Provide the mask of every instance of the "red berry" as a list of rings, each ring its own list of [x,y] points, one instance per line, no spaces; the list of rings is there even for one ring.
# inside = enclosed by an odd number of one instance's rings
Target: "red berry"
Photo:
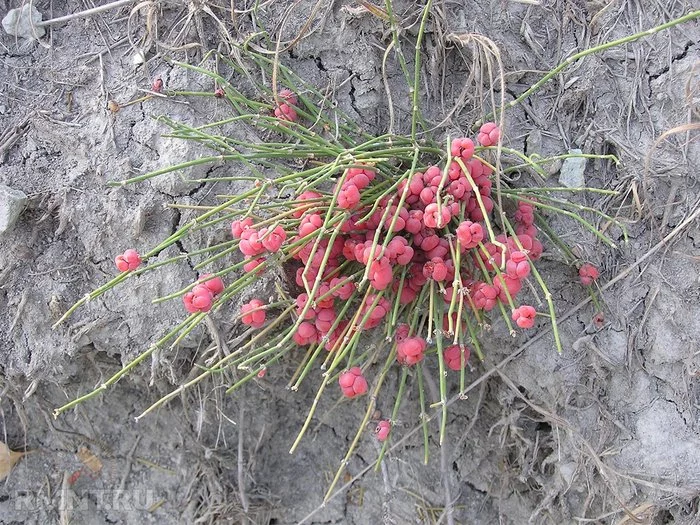
[[[223,281],[220,277],[216,277],[211,274],[204,274],[199,277],[198,282],[200,282],[209,289],[214,296],[219,295],[225,288]]]
[[[340,209],[353,209],[359,202],[361,197],[359,189],[355,184],[346,182],[341,188],[337,200],[337,204]]]
[[[163,80],[160,78],[156,78],[153,82],[151,89],[153,92],[157,93],[161,93],[163,88]]]
[[[405,340],[408,336],[410,328],[408,324],[402,323],[397,326],[394,336],[395,342],[399,343]]]
[[[423,180],[425,184],[436,188],[439,186],[442,178],[442,172],[440,168],[436,166],[430,166],[423,175]]]
[[[378,300],[376,305],[373,305],[376,299],[376,294],[369,294],[367,297],[362,307],[361,314],[361,318],[363,319],[367,318],[364,323],[364,329],[371,329],[379,325],[391,309],[391,305],[386,298],[382,297]]]
[[[498,143],[500,136],[500,129],[494,122],[489,122],[482,125],[479,131],[477,139],[479,143],[483,146],[492,146]]]
[[[532,306],[524,305],[512,311],[512,318],[520,328],[526,329],[534,326],[536,311]]]
[[[262,241],[260,239],[260,233],[252,228],[243,231],[241,240],[239,246],[239,250],[248,257],[259,255],[265,251]]]
[[[593,317],[592,319],[593,323],[597,329],[601,329],[604,325],[605,321],[605,317],[603,313],[601,312],[597,312]]]
[[[523,235],[527,235],[533,238],[537,235],[538,231],[536,227],[532,224],[528,225],[524,223],[517,223],[515,231],[518,236]]]
[[[463,250],[475,248],[479,243],[483,241],[484,235],[483,227],[478,223],[468,221],[464,221],[457,226],[456,234],[461,247]]]
[[[115,258],[115,263],[119,271],[123,272],[136,270],[141,264],[142,260],[140,256],[136,250],[132,249],[127,249],[123,254],[119,255]]]
[[[446,281],[448,274],[448,268],[444,260],[439,257],[435,257],[429,261],[424,264],[423,269],[423,275],[428,279],[432,279],[438,282]]]
[[[300,317],[305,307],[308,302],[308,293],[300,293],[295,300],[296,304],[296,315]],[[304,316],[304,320],[311,320],[315,318],[316,314],[315,310],[309,306]]]
[[[293,107],[286,103],[280,103],[279,107],[276,107],[274,111],[274,115],[281,120],[285,121],[294,122],[298,121],[298,115]]]
[[[294,341],[301,346],[305,346],[311,344],[317,343],[319,339],[319,335],[317,330],[314,325],[307,321],[303,321],[298,327],[293,337]]]
[[[242,236],[244,231],[252,227],[253,225],[253,219],[249,217],[242,220],[236,220],[232,221],[231,226],[231,230],[233,238],[240,239]]]
[[[278,94],[279,98],[290,104],[294,106],[298,106],[298,99],[295,93],[287,88],[283,88]]]
[[[438,207],[438,203],[431,203],[426,206],[424,213],[423,220],[426,227],[431,228],[443,228],[451,221],[451,212],[446,206]]]
[[[332,292],[333,296],[345,301],[351,297],[355,290],[355,285],[349,278],[345,277],[337,277],[331,279],[330,284],[331,288],[335,288],[336,286],[340,286],[336,290]]]
[[[593,282],[597,280],[599,276],[599,272],[596,267],[589,263],[585,263],[579,270],[579,274],[582,285],[586,286],[590,286]]]
[[[211,304],[213,300],[213,295],[209,289],[205,286],[201,285],[196,285],[192,290],[194,295],[192,303],[194,307],[201,311],[205,311],[209,309]]]
[[[220,88],[216,88],[214,92],[214,96],[217,98],[222,98],[225,96],[225,92],[224,89],[219,87]]]
[[[323,309],[319,309],[316,314],[315,325],[316,329],[323,335],[328,334],[332,326],[336,319],[337,315],[333,308],[325,308]]]
[[[405,230],[409,233],[414,235],[419,233],[423,227],[423,210],[410,210],[405,226]]]
[[[475,147],[473,141],[468,138],[458,138],[451,142],[451,153],[453,157],[461,157],[462,160],[466,162],[471,158],[474,152]]]
[[[524,203],[520,202],[518,205],[518,208],[514,215],[514,219],[517,223],[529,226],[534,224],[534,206],[528,203]]]
[[[352,398],[364,394],[368,391],[368,384],[362,373],[361,367],[354,367],[340,374],[339,378],[339,382],[342,392],[345,397]]]
[[[241,313],[242,315],[241,320],[243,324],[251,326],[254,328],[258,328],[264,325],[266,314],[266,310],[260,309],[266,305],[261,299],[253,299],[248,303],[244,304],[241,309]]]
[[[391,430],[391,422],[388,420],[380,420],[375,430],[375,435],[378,441],[382,442],[387,439]]]
[[[372,263],[370,267],[369,276],[371,286],[376,290],[380,291],[386,289],[392,281],[393,277],[392,267],[388,258],[382,257],[381,259]]]
[[[300,238],[303,238],[315,233],[320,229],[324,222],[323,219],[319,213],[314,213],[309,215],[305,215],[302,219],[300,223],[298,233]]]
[[[511,253],[510,258],[506,263],[506,274],[513,279],[525,279],[530,273],[530,266],[526,254],[520,251],[515,251]]]
[[[483,282],[478,282],[475,286],[473,294],[473,298],[476,308],[486,311],[492,310],[497,304],[499,293],[499,289],[496,287]]]
[[[243,270],[247,273],[251,273],[266,260],[264,257],[253,259],[249,259],[243,266]],[[257,275],[262,275],[264,270],[263,268],[256,271]]]
[[[499,293],[498,297],[503,303],[508,302],[508,295],[514,299],[522,288],[522,281],[517,278],[512,278],[505,274],[494,276],[493,284],[498,289]],[[507,289],[508,294],[505,293]]]
[[[295,204],[295,211],[292,216],[295,218],[301,218],[301,217],[305,211],[311,208],[316,204],[310,203],[306,204],[302,203],[297,203],[299,204]],[[314,200],[323,197],[319,193],[312,191],[305,191],[297,197],[298,202],[299,201]]]
[[[401,365],[410,366],[415,365],[423,359],[426,346],[426,341],[419,337],[409,337],[397,344],[397,360]]]
[[[265,249],[273,253],[279,250],[286,239],[286,233],[283,227],[279,225],[269,232],[266,228],[260,229],[260,236],[262,239],[262,244]]]
[[[470,358],[470,350],[468,347],[457,345],[453,345],[446,348],[443,352],[443,357],[446,365],[452,370],[457,371],[461,370]]]
[[[208,312],[211,308],[214,298],[214,297],[211,291],[208,287],[202,284],[195,285],[192,290],[183,296],[183,301],[186,309],[189,313],[204,312]]]

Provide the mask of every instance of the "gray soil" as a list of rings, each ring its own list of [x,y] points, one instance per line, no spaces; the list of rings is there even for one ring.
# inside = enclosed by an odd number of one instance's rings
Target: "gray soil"
[[[542,267],[561,317],[562,355],[557,354],[547,323],[513,341],[498,322],[483,338],[486,359],[468,371],[469,394],[451,405],[446,441],[440,449],[433,437],[428,464],[424,466],[421,432],[415,432],[389,453],[380,471],[359,474],[376,459],[379,447],[368,431],[347,468],[353,483],[324,506],[321,501],[359,422],[359,412],[326,395],[309,432],[295,454],[288,453],[316,390],[311,380],[295,393],[284,388],[293,364],[277,369],[233,395],[223,395],[230,378],[216,377],[136,423],[135,416],[197,371],[216,331],[235,337],[234,311],[248,296],[213,316],[210,329],[197,332],[174,351],[159,352],[111,389],[54,420],[52,409],[95,388],[165,333],[183,314],[178,301],[151,306],[151,298],[181,289],[197,274],[184,262],[91,301],[55,331],[50,326],[74,302],[115,275],[113,257],[130,247],[147,250],[188,221],[192,212],[175,210],[169,203],[211,203],[217,193],[236,193],[240,186],[188,184],[177,175],[118,189],[106,184],[204,154],[195,145],[160,137],[168,129],[154,119],[161,114],[196,125],[226,117],[227,105],[218,99],[156,99],[109,113],[106,102],[138,99],[158,76],[170,90],[214,90],[211,80],[168,64],[162,55],[197,63],[205,48],[216,48],[224,37],[199,1],[191,2],[192,20],[178,2],[152,2],[129,20],[130,6],[50,27],[41,43],[0,35],[0,183],[28,194],[28,205],[13,228],[0,236],[0,439],[16,450],[30,450],[0,486],[0,523],[295,523],[307,517],[309,523],[553,523],[700,524],[700,234],[697,217],[699,198],[700,27],[697,20],[578,61],[506,116],[505,143],[528,153],[561,154],[572,148],[620,157],[621,163],[588,162],[586,184],[621,191],[618,198],[582,195],[571,198],[617,216],[629,229],[629,243],[613,228],[606,231],[620,247],[610,250],[577,224],[552,217],[552,226],[580,256],[602,268],[602,283],[617,279],[603,291],[605,322],[601,328],[592,323],[593,305],[576,306],[588,296],[551,246]],[[487,99],[489,83],[475,63],[474,45],[457,45],[454,36],[477,32],[491,38],[500,50],[509,101],[574,52],[663,23],[690,11],[693,1],[548,1],[541,2],[435,2],[425,44],[423,103],[430,121],[438,124],[464,94],[464,102],[443,126],[448,133],[467,132]],[[390,38],[386,25],[354,2],[321,0],[308,34],[282,56],[284,62],[322,91],[328,89],[340,107],[370,131],[385,132],[390,124],[381,62]],[[254,22],[292,40],[316,3],[301,0],[281,25],[290,2],[262,3]],[[411,105],[394,54],[389,55],[386,78],[395,108],[395,129],[404,129]],[[138,43],[144,34],[148,7],[157,23],[159,42],[145,46],[147,64],[137,66],[127,37]],[[93,7],[93,2],[36,0],[32,3],[46,19]],[[211,3],[235,40],[253,32],[252,11],[232,17]],[[420,416],[413,387],[393,434],[401,438],[415,428]],[[396,2],[409,50],[420,10],[411,3]],[[192,179],[231,172],[231,166],[215,165],[184,173]],[[161,256],[173,256],[213,239],[188,239]],[[1,0],[0,15],[24,2]],[[165,45],[198,44],[184,51],[166,51]],[[394,399],[378,400],[380,410],[389,413]],[[242,11],[254,2],[231,2]],[[676,129],[694,121],[696,129]]]

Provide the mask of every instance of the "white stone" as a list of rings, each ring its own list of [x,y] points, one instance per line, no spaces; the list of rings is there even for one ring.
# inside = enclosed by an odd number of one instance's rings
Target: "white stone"
[[[23,7],[19,8],[11,9],[3,19],[2,22],[3,29],[10,35],[22,38],[33,39],[42,37],[46,34],[44,27],[35,25],[42,21],[42,15],[32,4],[26,3]]]
[[[565,159],[562,165],[559,179],[560,185],[570,188],[581,188],[585,187],[585,178],[584,174],[587,162],[587,159],[582,157],[571,157],[566,159]],[[574,155],[579,155],[583,153],[580,149],[572,149],[567,153]]]
[[[10,229],[24,210],[27,204],[27,196],[22,192],[11,188],[5,185],[0,185],[0,234]]]

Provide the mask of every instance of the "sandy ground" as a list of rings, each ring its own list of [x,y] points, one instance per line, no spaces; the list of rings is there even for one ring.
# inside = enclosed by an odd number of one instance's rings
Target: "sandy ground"
[[[157,354],[109,392],[54,420],[53,408],[96,387],[150,345],[181,313],[179,303],[150,307],[150,298],[183,287],[196,273],[187,265],[175,265],[127,290],[118,289],[87,305],[56,331],[50,326],[71,304],[114,275],[113,256],[131,246],[150,247],[188,221],[188,212],[166,207],[173,203],[208,203],[216,192],[236,192],[241,187],[188,184],[175,175],[120,189],[105,184],[203,154],[196,146],[164,138],[159,114],[197,124],[225,117],[227,107],[215,99],[156,99],[111,113],[106,102],[134,100],[160,76],[168,89],[214,90],[210,80],[170,65],[163,56],[198,62],[204,48],[216,48],[225,36],[198,2],[191,2],[192,16],[176,2],[149,2],[130,17],[130,6],[53,26],[40,43],[0,35],[0,182],[28,195],[28,207],[11,230],[0,235],[0,414],[2,439],[14,450],[29,450],[0,487],[0,523],[295,523],[307,517],[310,523],[630,523],[700,524],[700,419],[700,251],[697,129],[682,128],[700,117],[700,27],[697,21],[579,60],[506,116],[505,143],[529,153],[556,154],[577,147],[588,153],[618,155],[621,165],[591,161],[586,172],[587,185],[619,190],[619,198],[579,195],[579,203],[599,207],[628,225],[629,242],[610,230],[618,249],[608,249],[575,224],[553,218],[552,225],[576,252],[603,270],[605,323],[595,327],[592,305],[577,306],[587,296],[553,251],[543,264],[562,322],[563,353],[558,356],[549,332],[512,340],[498,323],[483,341],[487,358],[468,373],[469,395],[452,406],[445,446],[434,445],[426,466],[419,434],[391,452],[379,473],[368,472],[323,507],[322,497],[353,434],[356,420],[324,399],[317,424],[295,455],[287,454],[315,390],[310,384],[294,393],[284,389],[286,370],[277,370],[232,396],[223,396],[225,380],[208,382],[136,424],[134,417],[192,373],[197,354],[212,337],[203,329],[174,352]],[[489,2],[435,2],[425,44],[423,101],[429,120],[449,131],[468,130],[486,95],[471,47],[457,45],[453,36],[481,32],[498,44],[506,77],[505,99],[511,100],[572,53],[663,23],[690,11],[692,1],[544,1],[540,5],[496,0]],[[340,107],[367,129],[380,134],[390,126],[385,83],[391,86],[397,128],[406,124],[411,105],[393,54],[382,77],[382,59],[391,37],[384,23],[351,1],[320,1],[308,34],[283,55],[284,62],[321,90],[328,89]],[[261,26],[290,40],[300,31],[316,2],[300,1],[281,25],[290,2],[236,3],[237,19],[210,3],[234,39],[243,39]],[[45,19],[92,7],[91,1],[33,1]],[[352,477],[373,462],[379,450],[373,439],[364,439],[347,469]],[[151,7],[151,29],[157,20],[158,40],[142,47],[147,62],[136,66],[131,41],[141,43]],[[396,2],[407,41],[414,37],[419,10],[413,3]],[[420,414],[406,402],[398,430],[414,429]],[[190,178],[228,172],[227,165],[191,169]],[[232,332],[231,311],[212,320],[225,333]],[[172,249],[186,252],[207,239],[191,239]],[[0,16],[23,2],[0,0]],[[454,512],[440,518],[449,493]],[[165,48],[195,43],[184,52]]]

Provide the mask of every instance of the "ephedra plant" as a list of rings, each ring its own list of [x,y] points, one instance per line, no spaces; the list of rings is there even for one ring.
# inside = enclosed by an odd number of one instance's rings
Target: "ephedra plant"
[[[444,440],[449,393],[465,391],[467,369],[484,358],[480,341],[499,317],[512,335],[550,323],[556,347],[561,350],[557,325],[557,309],[538,264],[544,250],[554,250],[579,270],[582,284],[593,290],[599,271],[576,257],[547,224],[556,213],[575,221],[606,245],[615,245],[594,226],[596,217],[615,224],[613,217],[562,197],[568,191],[613,192],[543,186],[546,165],[567,155],[550,158],[527,156],[502,144],[504,130],[492,121],[475,127],[473,135],[451,137],[428,132],[418,106],[420,52],[416,53],[414,75],[402,64],[413,95],[410,133],[372,136],[330,104],[327,97],[269,56],[244,43],[236,49],[236,59],[217,54],[216,63],[229,69],[236,85],[209,67],[177,64],[212,79],[210,93],[164,92],[172,97],[216,96],[231,115],[223,120],[196,126],[161,117],[174,139],[197,141],[211,149],[214,154],[114,184],[129,185],[195,165],[224,161],[246,168],[246,177],[208,178],[197,182],[247,181],[248,189],[235,195],[219,195],[220,204],[197,208],[199,215],[158,245],[138,251],[131,248],[116,257],[117,276],[72,307],[59,323],[88,300],[139,278],[154,278],[165,264],[183,264],[189,257],[200,278],[153,302],[181,301],[183,318],[165,335],[97,389],[55,410],[57,415],[106,390],[158,350],[173,349],[205,320],[262,278],[281,268],[292,277],[288,287],[275,283],[275,299],[253,298],[240,309],[236,318],[248,339],[142,413],[140,418],[214,374],[236,369],[237,373],[227,392],[233,392],[282,363],[295,365],[287,386],[294,392],[304,380],[318,388],[305,421],[290,449],[294,452],[309,427],[322,395],[350,398],[339,410],[363,410],[363,420],[328,493],[335,485],[360,439],[373,430],[383,445],[379,463],[395,430],[392,426],[410,387],[417,389],[421,415],[431,410],[423,379],[430,373],[439,389],[439,441]],[[167,259],[152,260],[184,237],[204,229],[226,230],[228,240]],[[231,122],[260,130],[266,140],[252,143],[218,131]],[[391,414],[368,429],[378,398],[394,405]],[[384,387],[390,370],[401,369],[398,389]],[[421,420],[427,458],[429,424]],[[517,172],[527,173],[515,185],[507,175]],[[612,156],[584,156],[617,162]]]

